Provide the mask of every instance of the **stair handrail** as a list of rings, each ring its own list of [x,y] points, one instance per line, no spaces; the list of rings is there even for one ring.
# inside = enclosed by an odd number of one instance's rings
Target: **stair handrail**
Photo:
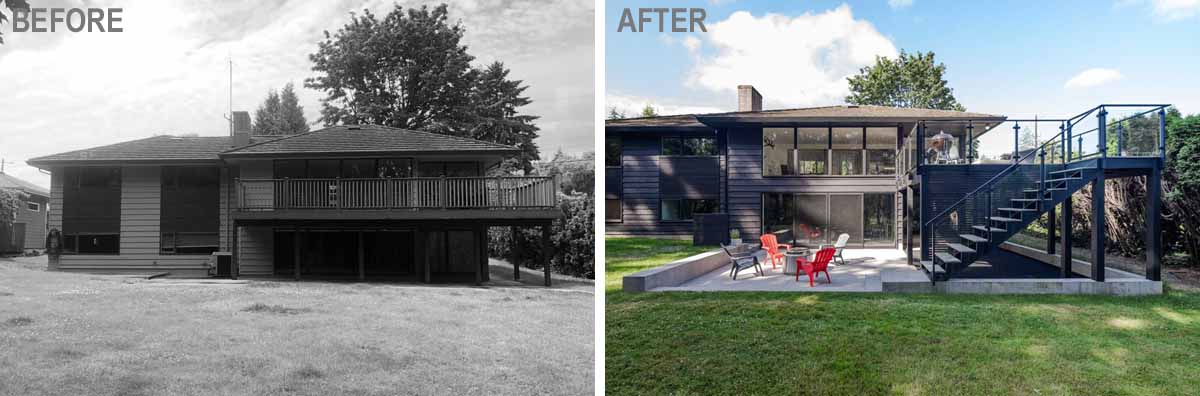
[[[1015,171],[1024,161],[1040,152],[1044,151],[1046,146],[1057,141],[1065,133],[1060,131],[1059,133],[1046,140],[1043,144],[1025,154],[1012,164],[1004,169],[959,200],[942,211],[923,224],[924,228],[930,226],[937,220],[948,215],[967,201],[981,193],[985,192],[989,192],[1000,179]]]

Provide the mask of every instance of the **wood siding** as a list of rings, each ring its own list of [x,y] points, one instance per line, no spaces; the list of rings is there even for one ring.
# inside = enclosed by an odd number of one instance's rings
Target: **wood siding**
[[[12,248],[19,246],[24,250],[36,250],[40,251],[44,249],[47,226],[47,206],[49,199],[45,197],[32,195],[28,195],[27,200],[20,202],[20,207],[17,209],[13,224],[24,224],[24,239]],[[0,246],[8,246],[7,239],[14,237],[5,233],[5,230],[0,229],[0,238],[2,238],[7,242],[0,242]],[[38,204],[38,211],[33,211],[28,208],[28,202],[33,202]],[[9,230],[15,230],[15,227],[10,227]]]
[[[238,228],[238,270],[240,276],[268,276],[273,275],[274,259],[274,228],[266,226],[244,226]]]
[[[120,246],[119,254],[65,254],[61,256],[59,270],[74,270],[94,272],[149,272],[154,271],[171,272],[176,275],[192,276],[205,274],[209,255],[161,255],[160,250],[161,168],[157,166],[122,167],[121,199]],[[62,209],[63,175],[61,167],[52,172],[50,227],[62,229]]]
[[[665,185],[670,190],[680,190],[673,197],[691,196],[698,197],[697,191],[714,198],[722,196],[724,191],[723,168],[726,162],[723,156],[715,159],[700,157],[660,157],[660,139],[664,136],[694,136],[713,137],[713,134],[699,134],[692,132],[682,132],[678,134],[622,134],[622,146],[619,193],[622,209],[622,221],[605,223],[605,235],[690,238],[693,226],[692,222],[660,222],[659,200],[663,197],[661,193]],[[704,169],[698,174],[693,171],[681,172],[682,177],[702,181],[699,183],[689,183],[685,180],[664,179],[664,173],[675,174],[677,165],[697,161],[704,163]],[[685,192],[684,185],[699,186],[700,190]],[[723,149],[723,142],[718,137],[718,150]],[[614,196],[614,191],[606,191],[606,196]],[[714,195],[712,182],[717,183]]]

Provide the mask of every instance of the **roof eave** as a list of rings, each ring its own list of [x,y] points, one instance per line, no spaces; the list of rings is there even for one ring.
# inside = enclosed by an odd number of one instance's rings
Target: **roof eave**
[[[513,147],[512,149],[453,150],[391,151],[382,150],[370,151],[304,151],[282,152],[225,152],[219,154],[220,158],[294,158],[317,157],[330,157],[334,158],[354,156],[359,157],[400,156],[425,155],[516,155],[522,151]]]

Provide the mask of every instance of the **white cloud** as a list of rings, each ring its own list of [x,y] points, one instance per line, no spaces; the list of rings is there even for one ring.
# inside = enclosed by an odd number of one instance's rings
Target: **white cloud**
[[[736,98],[736,85],[752,84],[762,93],[767,103],[789,107],[840,104],[849,91],[846,78],[856,73],[862,67],[873,64],[876,56],[896,57],[898,52],[891,40],[881,34],[867,21],[855,19],[849,6],[843,5],[835,9],[819,13],[808,13],[793,17],[773,13],[758,17],[744,11],[735,12],[727,19],[710,25],[708,34],[696,34],[702,42],[686,81],[690,87],[710,90]]]
[[[888,5],[893,9],[897,9],[909,7],[913,4],[914,0],[888,0]]]
[[[1064,88],[1089,88],[1101,85],[1118,80],[1123,78],[1122,74],[1118,71],[1114,69],[1100,68],[1093,68],[1082,71],[1071,78],[1064,84]]]
[[[1153,5],[1154,15],[1162,17],[1170,21],[1189,18],[1200,14],[1200,0],[1154,0]]]
[[[334,31],[349,21],[349,13],[369,9],[380,19],[393,8],[394,0],[347,1],[275,0],[216,6],[208,2],[145,0],[98,0],[88,7],[123,7],[124,33],[13,33],[3,26],[5,44],[0,47],[0,75],[6,76],[0,106],[0,156],[11,162],[5,171],[46,187],[50,178],[24,163],[30,158],[166,133],[179,134],[220,135],[227,134],[228,90],[227,56],[234,56],[234,109],[253,111],[270,89],[294,82],[307,119],[314,124],[318,120],[322,93],[302,87],[304,79],[313,75],[308,55],[314,52],[324,30]],[[450,3],[451,20],[461,20],[467,32],[463,38],[478,66],[499,59],[511,70],[510,78],[524,80],[533,103],[521,109],[527,114],[540,116],[541,137],[537,141],[543,152],[594,150],[594,1],[573,0],[567,4],[538,1],[473,0]],[[405,8],[424,4],[418,0],[400,1]],[[538,29],[528,29],[530,20],[539,21]]]
[[[628,117],[638,117],[645,106],[649,105],[655,108],[659,115],[695,114],[725,112],[734,110],[711,106],[681,105],[677,101],[609,93],[605,99],[605,117],[612,108]]]

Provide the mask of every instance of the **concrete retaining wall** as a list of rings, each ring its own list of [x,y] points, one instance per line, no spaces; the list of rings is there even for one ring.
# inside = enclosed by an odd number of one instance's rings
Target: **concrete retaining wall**
[[[649,269],[625,276],[622,280],[624,292],[640,292],[647,291],[660,287],[667,287],[678,286],[692,279],[721,267],[730,265],[729,258],[719,249],[681,259],[662,266]]]

